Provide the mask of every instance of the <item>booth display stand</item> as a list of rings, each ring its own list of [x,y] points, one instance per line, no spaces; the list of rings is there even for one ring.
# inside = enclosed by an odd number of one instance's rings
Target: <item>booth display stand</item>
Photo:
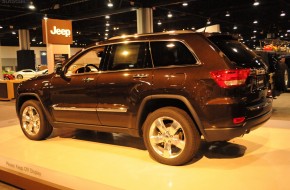
[[[24,80],[0,80],[0,100],[10,100],[15,98],[16,96],[16,91],[19,84],[19,83],[23,81]]]

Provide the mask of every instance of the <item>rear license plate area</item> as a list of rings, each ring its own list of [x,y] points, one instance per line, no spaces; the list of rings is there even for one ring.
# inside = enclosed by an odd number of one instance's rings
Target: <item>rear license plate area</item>
[[[261,88],[265,87],[265,79],[263,75],[258,75],[260,76],[256,76],[256,86],[257,88]]]

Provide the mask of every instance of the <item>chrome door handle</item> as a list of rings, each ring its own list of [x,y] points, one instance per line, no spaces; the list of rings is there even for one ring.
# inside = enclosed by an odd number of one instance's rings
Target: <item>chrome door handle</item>
[[[133,78],[146,78],[150,75],[148,74],[137,74],[133,75]]]
[[[94,81],[94,78],[83,78],[82,81],[87,82]]]

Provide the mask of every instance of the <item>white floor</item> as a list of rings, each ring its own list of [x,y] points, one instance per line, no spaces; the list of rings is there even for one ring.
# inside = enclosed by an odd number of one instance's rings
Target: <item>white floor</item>
[[[290,189],[290,110],[290,94],[286,93],[274,100],[274,110],[272,118],[260,128],[241,138],[237,138],[226,144],[215,144],[203,143],[199,154],[195,160],[184,166],[177,167],[162,165],[151,159],[143,144],[142,139],[118,134],[101,134],[94,132],[68,130],[55,130],[52,138],[44,141],[30,141],[23,135],[17,120],[13,114],[15,115],[13,102],[0,102],[0,169],[14,172],[74,189],[114,189],[143,190],[154,189],[159,190],[172,189],[183,190],[196,189],[201,190],[206,189],[225,190],[229,189],[242,190],[246,189],[263,190],[282,190]]]

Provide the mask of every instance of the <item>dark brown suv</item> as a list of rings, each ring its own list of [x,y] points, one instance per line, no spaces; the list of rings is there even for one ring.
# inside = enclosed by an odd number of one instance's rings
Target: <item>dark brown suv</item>
[[[23,132],[29,139],[40,140],[49,137],[54,127],[69,127],[109,132],[126,133],[137,137],[143,136],[145,144],[151,156],[159,162],[170,165],[181,165],[191,160],[198,151],[202,137],[207,141],[226,141],[244,134],[255,128],[260,124],[270,118],[272,107],[272,99],[267,97],[268,78],[266,65],[256,54],[230,35],[196,33],[188,31],[163,32],[162,33],[126,36],[113,38],[105,42],[101,42],[82,50],[72,57],[62,66],[57,65],[55,73],[37,77],[19,84],[16,108]]]

